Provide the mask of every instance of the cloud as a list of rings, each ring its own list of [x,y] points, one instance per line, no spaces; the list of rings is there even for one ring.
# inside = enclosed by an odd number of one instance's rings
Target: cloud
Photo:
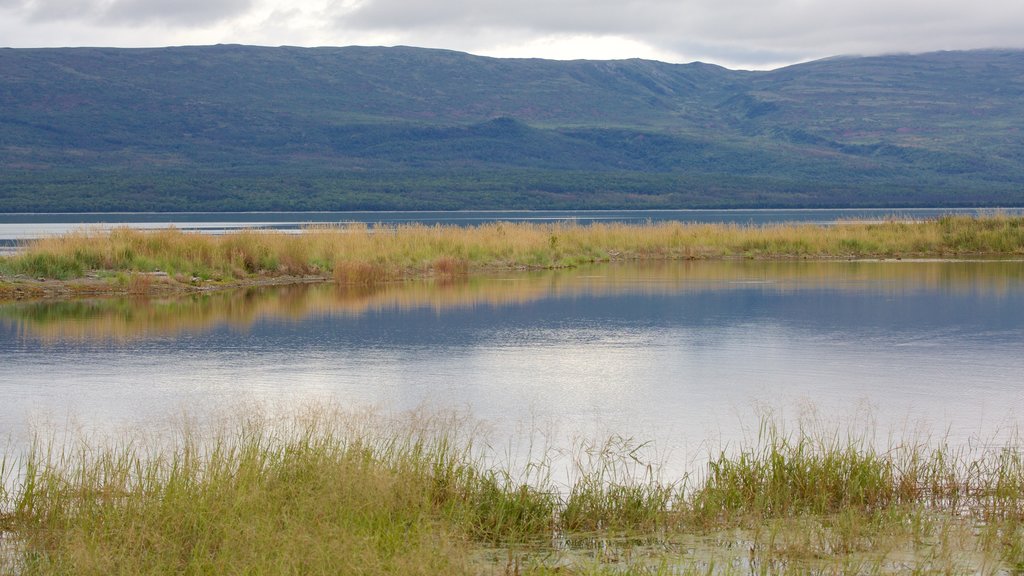
[[[444,0],[437,2],[408,2],[404,0],[366,0],[342,16],[342,21],[357,28],[398,29],[409,31],[436,28],[470,29],[475,28],[526,30],[538,33],[581,33],[598,35],[615,33],[647,31],[658,27],[666,12],[675,12],[680,3],[661,0],[569,0],[554,3],[544,0],[524,0],[517,2],[493,0]]]
[[[451,49],[504,57],[603,58],[643,57],[678,62],[700,60],[736,67],[765,68],[832,55],[1024,46],[1024,2],[1017,0],[865,0],[842,2],[831,0],[516,0],[211,0],[0,0],[0,41],[14,46],[79,45],[162,45],[221,42],[306,45],[409,45]]]
[[[212,24],[227,18],[244,14],[253,6],[253,0],[0,0],[0,8],[8,8],[19,14],[30,24],[61,22],[73,22],[94,24],[98,29],[111,26],[136,25],[146,23],[163,23],[178,26],[198,26]]]
[[[253,4],[253,0],[115,0],[103,15],[104,20],[116,23],[138,23],[163,22],[188,26],[211,24],[227,18],[242,15],[249,11]]]
[[[94,19],[103,11],[103,2],[96,0],[46,0],[24,1],[12,0],[10,4],[26,16],[30,22],[73,21]]]
[[[840,3],[827,0],[574,0],[552,3],[542,0],[501,1],[497,0],[441,0],[427,3],[404,0],[364,0],[360,5],[339,11],[336,22],[341,29],[377,30],[411,39],[453,38],[464,44],[480,30],[487,30],[489,36],[507,44],[515,38],[571,36],[624,38],[650,46],[653,51],[677,55],[679,59],[696,58],[754,65],[849,53],[873,53],[1024,45],[1024,4],[1016,0],[867,0]]]

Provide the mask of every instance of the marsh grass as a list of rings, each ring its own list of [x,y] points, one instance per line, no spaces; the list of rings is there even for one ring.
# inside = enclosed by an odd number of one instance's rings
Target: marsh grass
[[[15,558],[20,574],[310,573],[409,574],[489,573],[494,574],[615,573],[635,574],[865,572],[1007,572],[1024,568],[1024,472],[1019,441],[1013,440],[996,448],[953,451],[941,444],[901,443],[879,451],[867,440],[817,428],[786,433],[772,420],[763,421],[755,441],[709,458],[705,475],[665,481],[649,458],[649,445],[621,437],[579,443],[570,451],[572,472],[566,485],[551,482],[551,453],[542,454],[518,471],[495,464],[494,456],[463,418],[414,414],[391,419],[320,409],[277,420],[257,415],[224,426],[187,428],[159,441],[129,437],[119,441],[58,443],[39,439],[24,455],[0,459],[1,480],[0,527],[14,543],[3,552]]]
[[[1002,446],[981,450],[953,449],[945,443],[898,443],[880,452],[866,439],[832,432],[800,430],[791,434],[784,433],[773,420],[764,420],[755,443],[734,453],[723,452],[709,462],[707,477],[688,499],[690,519],[702,523],[734,523],[746,520],[805,515],[821,517],[852,511],[868,513],[905,509],[917,505],[972,517],[987,522],[1023,519],[1024,512],[1024,459],[1020,441],[1015,435]]]
[[[886,221],[866,223],[847,222],[831,226],[785,224],[762,226],[719,224],[651,223],[640,225],[598,223],[585,226],[570,224],[491,223],[473,227],[405,225],[394,227],[368,227],[364,225],[307,228],[299,235],[249,230],[214,236],[175,230],[144,231],[120,228],[109,231],[84,230],[28,242],[18,254],[0,258],[0,275],[68,279],[99,272],[146,273],[160,271],[181,282],[221,282],[264,276],[322,276],[343,284],[372,284],[412,277],[456,278],[479,270],[498,269],[575,267],[586,263],[631,260],[754,258],[764,259],[1005,256],[1024,256],[1024,218],[997,214],[983,217],[948,216],[921,222]]]
[[[774,421],[762,421],[757,443],[734,454],[723,452],[709,463],[707,478],[691,502],[695,518],[711,523],[721,521],[720,515],[752,515],[759,518],[804,514],[823,515],[851,509],[867,511],[918,499],[919,479],[904,478],[891,460],[891,453],[880,454],[870,449],[863,440],[843,438],[837,434],[816,436],[804,433],[789,435],[781,432]]]
[[[665,482],[659,477],[658,468],[644,453],[649,443],[638,443],[633,439],[614,435],[601,442],[582,440],[576,443],[573,453],[573,473],[569,490],[560,514],[560,526],[567,532],[653,533],[666,525],[674,503],[681,495],[681,482]]]
[[[54,442],[37,442],[25,457],[23,479],[15,494],[4,494],[5,522],[15,531],[24,550],[22,574],[257,573],[313,573],[414,574],[468,573],[467,541],[521,541],[550,534],[556,500],[553,493],[514,483],[509,474],[483,467],[474,455],[472,440],[459,438],[459,425],[452,420],[418,419],[401,427],[370,427],[344,416],[318,414],[282,423],[255,418],[200,438],[192,429],[156,446],[126,440],[104,448],[79,442],[56,450]]]

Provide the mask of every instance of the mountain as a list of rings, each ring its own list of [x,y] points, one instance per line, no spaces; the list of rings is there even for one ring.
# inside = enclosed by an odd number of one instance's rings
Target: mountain
[[[0,211],[395,209],[945,206],[1024,205],[1024,52],[1007,50],[832,58],[765,72],[735,71],[707,64],[670,64],[645,60],[573,61],[486,58],[450,51],[413,48],[271,48],[230,45],[149,49],[0,49]]]

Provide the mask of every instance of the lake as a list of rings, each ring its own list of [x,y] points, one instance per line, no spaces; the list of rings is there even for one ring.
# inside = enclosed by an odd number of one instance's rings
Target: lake
[[[489,424],[497,447],[510,444],[524,429],[542,433],[556,445],[574,437],[619,434],[654,442],[669,471],[685,470],[687,461],[756,433],[759,416],[767,410],[788,421],[816,411],[826,422],[903,438],[925,434],[957,444],[989,442],[1019,426],[1024,406],[1024,262],[784,262],[730,261],[606,265],[563,271],[513,273],[453,283],[414,282],[353,290],[327,285],[277,287],[152,300],[117,298],[0,305],[0,428],[18,447],[26,444],[32,426],[104,432],[130,427],[160,428],[181,414],[223,414],[253,406],[284,412],[314,401],[391,412],[417,408],[462,411]]]

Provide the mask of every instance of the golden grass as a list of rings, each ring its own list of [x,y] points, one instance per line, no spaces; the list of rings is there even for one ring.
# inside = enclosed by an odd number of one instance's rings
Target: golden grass
[[[763,226],[667,223],[636,225],[598,223],[585,226],[562,224],[494,223],[473,227],[411,225],[373,228],[365,226],[310,228],[299,235],[249,230],[214,236],[172,230],[142,231],[123,228],[107,232],[86,230],[30,242],[19,254],[0,259],[0,274],[67,279],[98,271],[102,273],[163,271],[181,283],[228,281],[262,276],[311,275],[330,277],[344,284],[370,284],[412,277],[456,278],[480,270],[573,267],[584,263],[631,260],[742,258],[774,259],[1005,256],[1024,256],[1024,217],[995,215],[984,217],[949,216],[922,222],[842,223],[832,226],[786,224]]]

